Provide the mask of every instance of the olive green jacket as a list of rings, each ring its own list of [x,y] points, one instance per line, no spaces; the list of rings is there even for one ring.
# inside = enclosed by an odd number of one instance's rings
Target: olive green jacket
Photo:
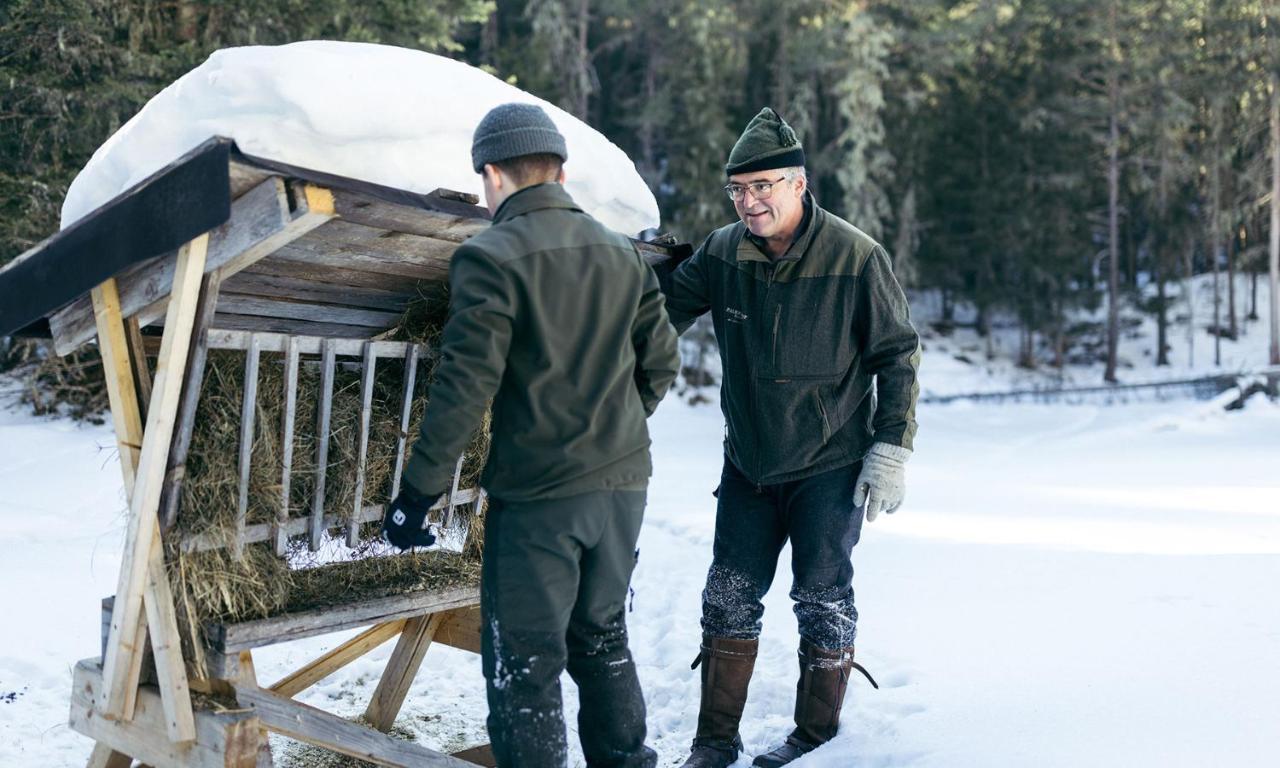
[[[492,444],[481,484],[495,497],[515,501],[556,498],[605,489],[643,489],[651,473],[646,417],[653,412],[678,372],[677,338],[667,316],[655,274],[628,239],[604,227],[580,209],[559,183],[549,183],[523,189],[507,199],[496,212],[492,226],[459,246],[449,266],[450,310],[420,432],[404,476],[422,494],[439,494],[449,489],[456,463],[492,399]]]
[[[702,313],[711,312],[722,363],[721,404],[727,426],[726,454],[743,474],[758,484],[772,484],[806,477],[859,461],[874,441],[910,448],[917,428],[914,413],[918,390],[919,338],[910,321],[907,302],[884,249],[865,233],[818,206],[809,196],[806,200],[806,217],[800,233],[786,254],[772,262],[742,222],[715,230],[689,259],[663,281],[668,313],[681,333]]]

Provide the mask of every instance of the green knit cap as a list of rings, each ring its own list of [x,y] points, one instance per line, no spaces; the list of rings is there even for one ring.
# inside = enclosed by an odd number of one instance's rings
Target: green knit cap
[[[805,164],[804,150],[794,130],[773,109],[765,107],[751,120],[731,151],[725,170],[727,175],[753,172],[778,168],[801,167]]]

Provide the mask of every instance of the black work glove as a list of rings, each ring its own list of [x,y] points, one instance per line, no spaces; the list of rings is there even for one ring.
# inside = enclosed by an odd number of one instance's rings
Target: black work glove
[[[435,543],[437,537],[428,530],[428,511],[441,494],[424,495],[405,482],[400,493],[386,509],[383,524],[383,534],[385,539],[400,550],[406,550],[416,547],[427,547]]]

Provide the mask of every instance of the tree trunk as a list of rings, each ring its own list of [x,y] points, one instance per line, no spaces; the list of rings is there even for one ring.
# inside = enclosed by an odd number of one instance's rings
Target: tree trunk
[[[1116,77],[1113,69],[1108,86],[1110,105],[1108,140],[1108,237],[1109,259],[1107,331],[1107,358],[1104,380],[1110,384],[1118,381],[1116,374],[1118,349],[1119,237],[1118,216],[1119,174],[1118,148],[1119,138],[1118,118],[1119,98]],[[1114,34],[1115,9],[1114,2],[1111,8],[1112,26]]]
[[[1186,299],[1188,316],[1187,331],[1188,355],[1187,367],[1194,367],[1195,361],[1194,353],[1195,327],[1193,276],[1194,278],[1193,263],[1195,244],[1193,240],[1187,244],[1184,260],[1184,294]]]
[[[1158,294],[1157,301],[1157,347],[1156,366],[1168,366],[1168,326],[1167,297],[1165,276],[1163,270],[1159,270],[1156,276]]]
[[[1234,341],[1238,339],[1238,327],[1236,313],[1236,238],[1234,229],[1228,233],[1226,240],[1226,257],[1227,269],[1228,313],[1227,334]]]
[[[1280,77],[1273,75],[1271,79],[1271,143],[1272,164],[1271,221],[1269,243],[1269,289],[1270,303],[1269,307],[1270,325],[1269,365],[1280,365]]]

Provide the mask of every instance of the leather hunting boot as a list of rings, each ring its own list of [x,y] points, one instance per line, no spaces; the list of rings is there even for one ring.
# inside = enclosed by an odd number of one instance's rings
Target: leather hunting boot
[[[795,710],[796,728],[781,746],[766,754],[758,756],[752,763],[758,768],[774,768],[788,764],[834,737],[838,730],[840,714],[851,670],[857,669],[878,689],[877,684],[867,671],[853,660],[854,647],[831,651],[822,649],[802,639],[799,652],[800,678],[798,683]]]
[[[680,768],[725,768],[735,761],[743,747],[738,730],[758,649],[758,639],[745,640],[715,637],[704,635],[700,653],[693,666],[701,665],[701,697],[697,731],[689,757]]]

